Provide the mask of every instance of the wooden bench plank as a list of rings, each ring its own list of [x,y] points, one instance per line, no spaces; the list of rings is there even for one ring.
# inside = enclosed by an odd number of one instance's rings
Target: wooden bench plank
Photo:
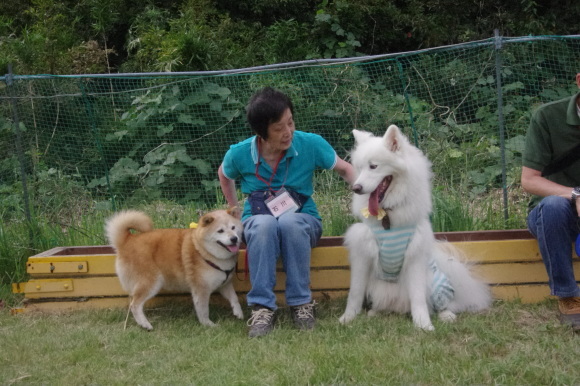
[[[541,261],[532,263],[525,262],[521,263],[482,264],[473,266],[472,270],[484,280],[492,285],[497,284],[528,283],[542,283],[547,286],[548,278],[544,264]],[[580,260],[573,263],[576,277],[580,277]]]
[[[541,257],[536,240],[528,239],[530,240],[511,240],[483,241],[451,242],[457,249],[461,250],[469,261],[477,263],[487,263],[496,262],[500,263],[507,262],[524,262],[541,261]]]
[[[81,273],[85,275],[115,275],[115,256],[111,249],[109,254],[97,254],[75,255],[69,254],[57,255],[44,253],[30,257],[27,262],[27,272],[33,277],[48,277],[56,275],[77,275]],[[452,243],[465,254],[468,261],[473,263],[510,262],[525,262],[542,261],[535,240],[502,240],[490,242],[491,241],[456,242]],[[325,246],[312,249],[311,268],[325,267],[349,267],[347,248],[341,246]],[[238,271],[245,271],[245,249],[239,253],[238,264]],[[67,262],[68,271],[58,268],[59,263],[63,268]],[[57,269],[49,271],[52,263]],[[106,250],[108,247],[102,245],[101,250]],[[58,247],[59,251],[66,250]],[[77,246],[75,250],[81,250]]]

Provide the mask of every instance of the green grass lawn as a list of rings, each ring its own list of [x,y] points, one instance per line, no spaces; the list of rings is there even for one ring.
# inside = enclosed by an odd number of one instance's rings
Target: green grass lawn
[[[235,319],[226,307],[211,305],[211,318],[220,324],[215,328],[201,327],[188,304],[148,310],[147,314],[154,327],[152,333],[141,330],[130,317],[125,331],[125,310],[80,311],[57,315],[35,314],[10,315],[7,309],[0,311],[0,384],[210,384],[285,385],[308,384],[580,384],[580,367],[577,363],[580,352],[580,336],[558,322],[555,302],[551,300],[531,305],[499,301],[487,312],[480,314],[461,314],[455,324],[445,324],[435,319],[436,332],[423,332],[414,328],[409,316],[392,314],[369,318],[361,315],[351,325],[341,326],[337,320],[344,309],[345,299],[323,302],[319,307],[318,323],[314,331],[302,332],[293,329],[286,309],[280,309],[279,323],[273,333],[261,339],[248,339],[246,322]]]

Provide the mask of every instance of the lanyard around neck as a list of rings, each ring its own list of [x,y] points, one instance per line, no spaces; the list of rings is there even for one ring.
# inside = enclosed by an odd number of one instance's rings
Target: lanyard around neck
[[[260,149],[260,137],[257,141],[258,153],[258,162],[256,163],[255,174],[256,178],[265,183],[270,191],[275,191],[271,187],[272,181],[277,172],[279,165],[285,154],[283,151],[276,163],[272,173],[268,181],[267,181],[259,174],[260,158],[261,154]],[[286,166],[286,171],[283,183],[282,184],[281,189],[283,188],[285,183],[288,171],[288,160]]]

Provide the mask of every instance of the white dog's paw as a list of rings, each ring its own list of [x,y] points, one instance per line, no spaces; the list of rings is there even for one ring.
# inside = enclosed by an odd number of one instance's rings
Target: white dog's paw
[[[377,315],[378,313],[379,312],[373,309],[369,309],[367,313],[368,318],[369,317],[373,317]]]
[[[240,319],[244,319],[244,317],[243,313],[241,309],[241,307],[237,307],[233,309],[233,313],[236,318]]]
[[[456,314],[448,310],[444,310],[440,312],[439,312],[438,316],[440,320],[444,322],[451,323],[455,321],[456,319]]]
[[[425,331],[433,331],[435,330],[434,326],[430,323],[429,324],[423,325],[415,324],[415,326]]]
[[[422,316],[424,317],[413,317],[413,321],[415,326],[425,331],[434,331],[435,329],[431,322],[430,318],[427,316],[428,317]]]
[[[339,322],[342,324],[347,324],[351,322],[356,317],[356,313],[347,311],[339,318]]]

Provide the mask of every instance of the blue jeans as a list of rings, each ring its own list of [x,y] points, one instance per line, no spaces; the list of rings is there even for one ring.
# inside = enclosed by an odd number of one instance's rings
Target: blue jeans
[[[311,302],[310,277],[310,266],[311,248],[315,247],[322,234],[322,221],[308,214],[300,213],[286,213],[278,218],[268,215],[255,215],[244,221],[244,236],[246,244],[251,285],[251,289],[247,296],[248,305],[262,305],[273,310],[277,309],[274,289],[276,282],[276,266],[279,255],[281,256],[283,267],[286,274],[286,284],[285,289],[286,303],[290,306],[302,305]]]
[[[551,294],[560,297],[580,296],[580,290],[575,279],[572,262],[572,246],[578,234],[578,215],[568,199],[557,196],[547,196],[529,214],[527,220],[528,228],[537,240],[539,247],[548,275]]]

